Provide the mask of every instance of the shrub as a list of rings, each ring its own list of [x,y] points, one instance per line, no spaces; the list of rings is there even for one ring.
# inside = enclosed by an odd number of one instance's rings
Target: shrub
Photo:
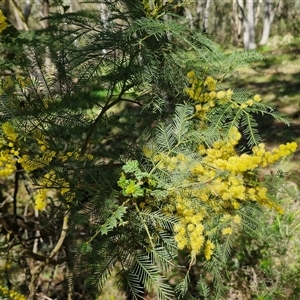
[[[176,265],[175,259],[179,250],[187,250],[189,254],[186,277],[174,290],[180,298],[186,293],[190,270],[197,260],[202,260],[204,269],[211,274],[216,298],[224,294],[223,274],[220,270],[226,267],[236,232],[242,228],[258,232],[258,224],[252,216],[261,205],[281,212],[281,207],[273,200],[265,183],[259,176],[258,169],[274,163],[296,150],[297,144],[292,142],[268,152],[260,141],[254,114],[268,114],[282,121],[287,122],[258,96],[246,90],[225,90],[221,83],[239,66],[261,58],[256,52],[236,52],[226,55],[206,37],[186,27],[180,18],[171,13],[177,6],[169,3],[146,1],[105,1],[109,17],[103,19],[102,11],[88,9],[74,13],[54,14],[51,19],[51,26],[43,31],[21,32],[14,42],[19,52],[14,63],[2,61],[2,68],[11,70],[10,74],[3,77],[1,91],[2,126],[0,174],[8,188],[12,188],[11,203],[3,197],[2,230],[7,235],[1,241],[3,252],[18,265],[19,269],[4,276],[8,285],[13,275],[23,271],[25,275],[22,288],[28,299],[34,299],[39,295],[72,299],[75,294],[94,299],[96,293],[88,287],[98,285],[100,290],[116,265],[120,270],[119,275],[123,284],[134,299],[153,289],[159,299],[171,299],[175,293],[167,282],[168,274]],[[59,266],[64,287],[60,290],[50,285]],[[249,151],[242,148],[241,137],[247,138]]]

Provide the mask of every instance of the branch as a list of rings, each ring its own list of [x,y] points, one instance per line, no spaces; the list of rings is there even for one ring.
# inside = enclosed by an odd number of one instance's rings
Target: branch
[[[52,250],[49,256],[45,259],[43,263],[41,263],[37,270],[32,274],[30,282],[29,287],[30,294],[29,295],[28,300],[35,300],[35,295],[37,287],[37,281],[39,277],[39,276],[47,265],[51,262],[54,257],[60,250],[67,235],[67,233],[69,226],[68,221],[69,223],[70,212],[67,212],[63,219],[63,223],[60,237],[57,243],[53,249]]]
[[[65,262],[67,258],[65,257],[64,257],[57,259],[52,259],[54,258],[49,259],[49,257],[44,256],[33,252],[33,251],[27,249],[27,250],[24,251],[24,254],[31,257],[32,258],[37,261],[40,261],[45,262],[48,258],[49,260],[49,264],[56,266],[57,265],[61,264]]]
[[[20,163],[16,162],[15,182],[14,186],[13,203],[13,215],[16,216],[17,214],[17,197],[19,185],[20,172],[22,171],[22,167]]]
[[[96,127],[103,116],[108,110],[118,103],[122,101],[122,95],[125,93],[126,89],[130,88],[132,87],[126,87],[125,82],[123,88],[120,92],[120,93],[116,99],[111,102],[110,101],[113,97],[114,96],[113,93],[111,93],[101,111],[97,117],[92,124],[88,132],[82,147],[81,151],[81,155],[84,154],[87,148],[89,142],[93,134]]]

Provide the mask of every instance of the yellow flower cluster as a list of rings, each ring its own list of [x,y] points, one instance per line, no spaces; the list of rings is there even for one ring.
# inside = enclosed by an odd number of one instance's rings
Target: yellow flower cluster
[[[53,151],[50,146],[44,134],[40,130],[36,129],[31,133],[36,142],[32,147],[39,149],[34,156],[27,154],[30,151],[23,149],[23,154],[20,154],[21,150],[17,148],[18,142],[18,134],[16,133],[12,124],[7,122],[2,125],[3,136],[0,140],[0,177],[7,177],[13,174],[16,170],[16,162],[20,163],[23,169],[28,172],[41,168],[49,167],[52,160],[55,158],[63,162],[70,161],[84,161],[93,159],[93,155],[89,154],[81,154],[79,150],[65,153],[61,151]],[[70,182],[63,178],[52,169],[43,178],[38,180],[41,188],[34,194],[35,208],[38,210],[42,210],[47,206],[48,192],[51,190],[59,191],[60,195],[68,202],[70,202],[76,197],[75,193],[71,191],[71,187]]]
[[[22,155],[18,160],[19,164],[20,162],[22,166],[25,171],[30,172],[40,168],[43,168],[50,165],[50,163],[55,156],[56,158],[56,152],[54,151],[48,151],[40,155],[38,154],[37,154],[33,157],[30,156],[26,154]]]
[[[8,122],[6,122],[2,124],[2,129],[4,134],[8,140],[12,142],[16,142],[18,137],[18,134],[16,133],[14,128],[12,124]]]
[[[207,260],[211,259],[215,247],[211,237],[214,233],[208,224],[214,216],[223,216],[222,222],[231,222],[230,224],[224,223],[219,230],[222,235],[227,236],[233,234],[236,226],[241,223],[241,217],[233,212],[242,207],[244,202],[249,201],[258,203],[282,212],[282,209],[272,202],[268,195],[268,189],[256,179],[255,171],[260,167],[265,167],[296,151],[298,145],[294,142],[282,145],[271,151],[266,150],[264,144],[260,144],[252,148],[252,154],[238,154],[235,148],[241,138],[241,133],[233,126],[225,139],[215,141],[211,147],[199,143],[198,148],[199,158],[192,162],[190,158],[181,153],[173,154],[162,153],[154,154],[155,150],[144,149],[145,154],[157,168],[167,173],[184,171],[189,176],[170,191],[168,199],[163,205],[164,211],[168,213],[173,212],[180,218],[174,228],[175,240],[179,249],[189,249],[193,258],[202,251]]]
[[[13,174],[16,170],[16,160],[15,155],[19,154],[17,153],[19,152],[13,149],[6,149],[4,150],[0,150],[0,177],[8,177]]]
[[[14,143],[17,139],[18,135],[15,132],[12,125],[8,122],[2,124],[3,136],[0,141],[0,177],[7,177],[13,174],[16,170],[16,162],[19,156],[19,150],[14,148]],[[6,140],[7,138],[8,142]]]
[[[0,10],[0,33],[2,33],[7,27],[7,23],[6,21],[7,19],[3,14],[2,10]]]
[[[142,3],[143,6],[147,17],[152,18],[156,18],[160,16],[162,12],[161,11],[165,3],[165,1],[163,0],[158,0],[154,1],[150,0],[143,0]],[[168,0],[169,4],[170,3],[174,2],[172,0]]]
[[[192,176],[191,180],[201,182],[210,182],[200,191],[192,192],[204,202],[209,204],[212,208],[218,211],[225,209],[238,209],[242,201],[255,201],[263,205],[272,206],[271,201],[267,195],[267,189],[260,184],[251,182],[253,173],[257,168],[266,166],[274,163],[280,159],[296,151],[298,145],[294,142],[281,145],[278,148],[271,151],[266,151],[263,144],[253,147],[253,155],[247,154],[238,155],[235,150],[235,145],[239,142],[241,135],[235,127],[230,131],[228,140],[216,141],[212,146],[212,148],[204,149],[203,145],[199,145],[199,152],[202,157],[201,161],[194,166],[191,171]]]
[[[223,235],[231,235],[233,231],[231,227],[227,227],[223,229],[222,232]]]
[[[26,297],[19,293],[15,291],[11,290],[0,284],[0,296],[4,296],[6,298],[4,299],[19,300],[26,300]]]
[[[209,240],[207,240],[206,243],[205,250],[204,248],[204,253],[206,260],[210,260],[212,256],[214,248],[215,248],[215,246],[213,242]]]
[[[196,111],[196,115],[200,118],[204,118],[209,110],[214,107],[218,104],[224,104],[231,101],[231,98],[233,94],[233,90],[229,89],[225,91],[216,91],[217,87],[217,81],[213,77],[209,76],[203,81],[199,80],[196,75],[194,71],[190,71],[187,75],[189,82],[191,86],[185,89],[186,94],[194,101],[199,102],[195,106]]]
[[[187,248],[187,249],[191,250],[191,254],[194,258],[198,253],[199,254],[205,240],[204,233],[204,227],[202,223],[205,213],[205,211],[200,212],[196,212],[192,209],[191,204],[184,198],[179,194],[177,195],[176,212],[179,217],[180,215],[180,220],[174,227],[175,236],[175,240],[179,249]]]
[[[249,99],[244,102],[240,103],[232,102],[231,107],[235,109],[243,109],[253,106],[257,101],[257,103],[262,101],[260,100],[262,100],[260,95],[256,94],[252,99]]]
[[[180,153],[177,154],[173,156],[171,156],[162,152],[151,156],[152,151],[151,153],[147,148],[143,148],[145,154],[146,153],[151,160],[157,165],[155,166],[159,169],[163,169],[169,172],[173,172],[175,170],[181,170],[186,168],[186,165],[189,160],[184,154]]]
[[[47,194],[47,190],[45,189],[39,189],[34,198],[35,202],[35,209],[38,210],[42,210],[46,207],[47,203],[47,198],[48,200]]]
[[[194,71],[190,71],[187,75],[190,85],[191,86],[185,89],[186,94],[193,100],[196,101],[195,108],[196,112],[196,116],[204,120],[209,110],[217,105],[223,105],[230,102],[233,109],[244,109],[252,106],[262,100],[260,95],[256,95],[251,99],[249,99],[241,103],[238,103],[232,100],[233,91],[230,89],[217,91],[217,80],[210,76],[209,76],[203,81],[198,79]]]
[[[38,210],[43,210],[46,206],[47,204],[48,194],[51,190],[55,190],[57,191],[64,197],[65,201],[69,202],[73,201],[75,197],[75,193],[71,191],[71,186],[69,182],[68,182],[63,178],[58,175],[55,171],[56,170],[52,170],[46,174],[45,175],[40,181],[40,186],[44,188],[38,190],[35,196],[35,208]]]

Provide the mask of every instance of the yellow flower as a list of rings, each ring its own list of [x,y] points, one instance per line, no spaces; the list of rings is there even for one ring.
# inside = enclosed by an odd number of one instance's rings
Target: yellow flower
[[[295,152],[296,151],[298,146],[296,142],[290,142],[292,143],[288,143],[286,144],[287,150],[288,148],[291,152]]]
[[[190,78],[195,77],[195,72],[193,71],[191,71],[187,73],[187,77]]]
[[[47,149],[48,148],[44,145],[43,144],[40,148],[42,152],[45,152]]]
[[[258,194],[258,197],[262,200],[268,200],[269,198],[267,196],[267,188],[259,186],[258,187],[257,185],[256,190]]]
[[[218,100],[219,99],[222,99],[226,97],[226,92],[224,91],[218,91],[216,96]]]
[[[214,243],[209,240],[207,240],[206,245],[204,251],[204,253],[206,260],[210,260],[213,253],[213,250],[215,247]]]
[[[187,244],[187,239],[185,238],[183,239],[181,239],[177,244],[177,246],[179,250],[183,250],[184,248]]]
[[[6,19],[7,19],[3,14],[2,10],[0,10],[0,33],[6,29],[7,28],[7,24]]]
[[[187,227],[188,231],[192,232],[193,231],[195,230],[195,225],[193,224],[189,224]]]
[[[63,182],[62,187],[60,190],[61,195],[63,195],[69,192],[70,190],[70,184],[67,182]]]
[[[202,109],[202,105],[199,104],[195,106],[195,108],[197,113],[201,111],[202,111],[203,107]]]
[[[241,217],[239,215],[235,215],[233,218],[233,222],[236,224],[240,224],[241,222]]]
[[[233,91],[230,89],[229,88],[226,92],[226,97],[228,101],[230,101],[233,94]]]
[[[242,136],[238,129],[235,127],[231,127],[228,133],[228,136],[235,141],[237,141],[238,142],[241,138]]]
[[[14,142],[18,141],[17,140],[18,134],[17,135],[14,129],[14,128],[11,123],[7,122],[6,122],[2,124],[2,128],[4,133],[7,137],[9,139]]]
[[[204,242],[204,238],[201,234],[200,237],[196,232],[192,232],[194,233],[191,233],[190,243],[190,247],[189,247],[191,251],[195,254],[199,254]]]
[[[260,102],[262,100],[260,95],[256,94],[253,99],[255,102]]]
[[[222,232],[223,235],[231,235],[232,233],[232,228],[231,227],[227,227],[223,229]]]
[[[142,151],[145,157],[149,158],[150,157],[153,155],[153,151],[147,146],[145,145],[142,147]]]
[[[248,106],[252,106],[254,102],[251,98],[250,100],[246,101],[246,103]]]
[[[46,189],[42,189],[38,191],[38,193],[35,198],[35,209],[38,210],[42,210],[46,207],[47,203],[47,191]]]
[[[201,174],[205,172],[205,170],[202,164],[199,163],[197,164],[196,165],[192,167],[191,172],[193,175]]]
[[[216,87],[216,85],[217,81],[213,78],[214,77],[208,76],[204,82],[204,86],[207,86],[208,90],[211,91],[215,91]]]

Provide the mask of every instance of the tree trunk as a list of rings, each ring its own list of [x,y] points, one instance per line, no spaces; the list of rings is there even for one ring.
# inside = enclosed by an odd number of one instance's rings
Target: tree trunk
[[[243,34],[244,48],[248,50],[257,48],[256,47],[255,38],[255,16],[254,1],[252,0],[238,0],[239,10],[240,8],[243,18],[243,26],[244,32]]]
[[[258,23],[261,16],[261,9],[262,3],[265,1],[263,0],[258,0],[258,1],[255,6],[255,16],[254,20],[256,21],[254,21],[255,27],[256,27]]]
[[[209,14],[210,0],[206,0],[205,6],[204,13],[203,23],[202,30],[204,33],[208,32],[208,26]]]
[[[196,9],[195,7],[196,12],[196,16],[194,24],[195,28],[196,29],[200,30],[200,23],[203,17],[203,0],[196,0]]]
[[[272,1],[270,0],[265,0],[264,7],[264,12],[263,27],[263,31],[261,39],[259,45],[265,45],[267,42],[270,34],[271,26],[272,23],[274,19],[276,8],[273,8],[272,10]],[[279,6],[281,1],[280,0],[277,7]]]
[[[194,23],[193,16],[190,9],[189,8],[185,6],[184,9],[186,18],[189,20],[190,28],[193,29],[194,29]]]
[[[238,0],[233,0],[232,5],[232,11],[231,24],[232,30],[233,44],[236,46],[240,44],[241,42],[241,37],[243,25],[243,15],[238,3]]]

